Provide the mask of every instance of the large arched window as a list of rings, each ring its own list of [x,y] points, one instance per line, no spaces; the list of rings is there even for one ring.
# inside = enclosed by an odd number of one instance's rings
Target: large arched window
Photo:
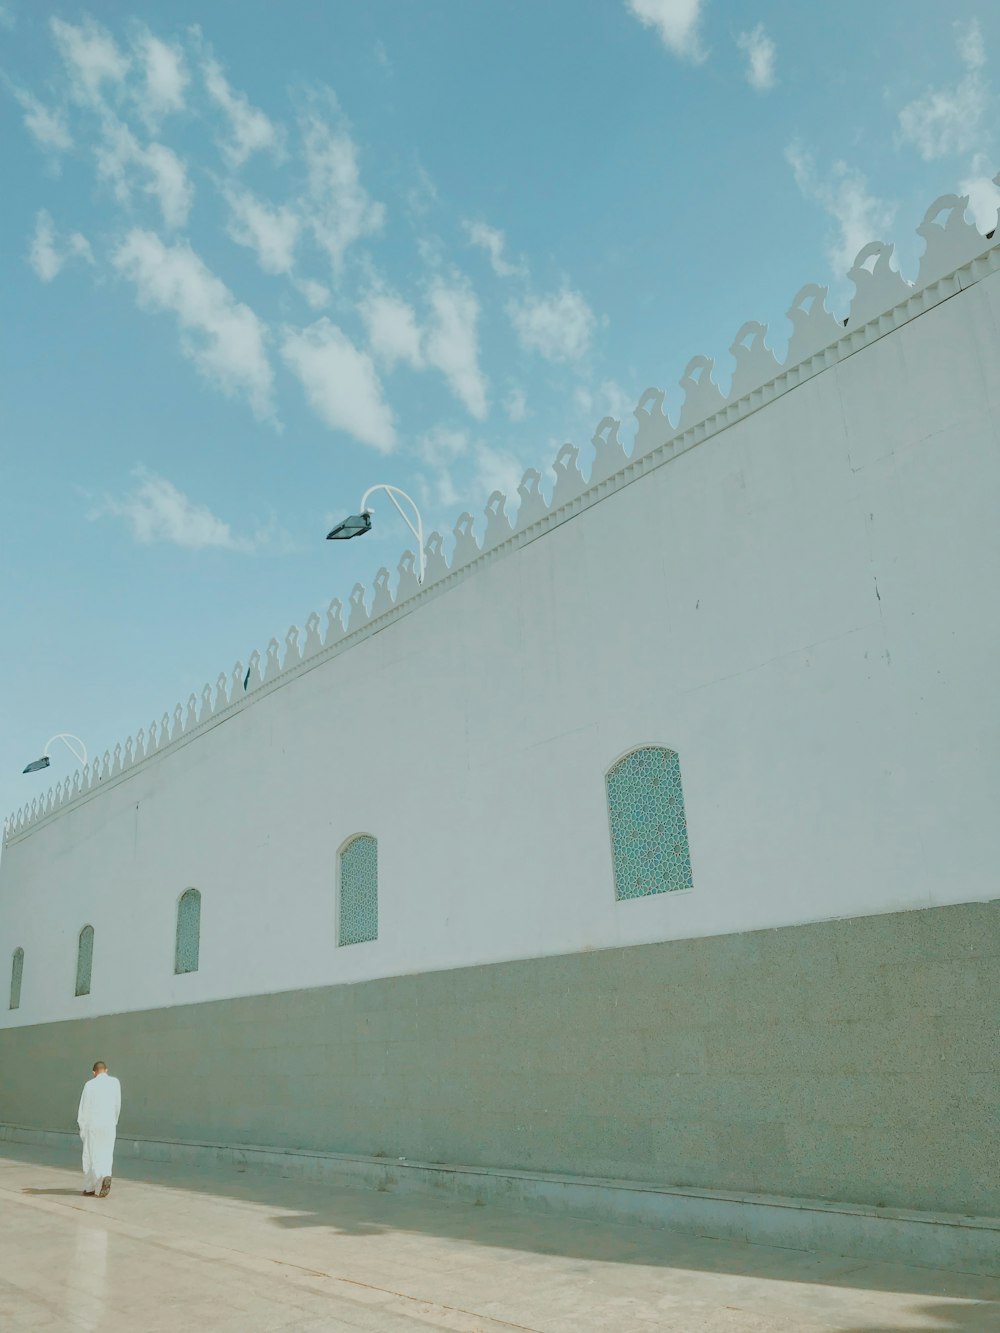
[[[14,950],[12,958],[9,1005],[11,1010],[19,1008],[20,1000],[23,969],[24,950],[19,947]]]
[[[692,875],[678,755],[673,750],[650,746],[634,750],[616,763],[606,777],[616,895],[621,900],[693,888]]]
[[[80,932],[78,940],[78,952],[75,995],[80,996],[89,995],[91,988],[91,981],[94,938],[93,926],[85,925]]]
[[[339,923],[338,944],[343,945],[375,940],[378,936],[378,896],[377,841],[371,835],[361,834],[351,838],[341,849],[339,860]]]
[[[180,897],[177,910],[175,960],[175,974],[189,973],[199,971],[201,893],[195,888],[188,888]]]

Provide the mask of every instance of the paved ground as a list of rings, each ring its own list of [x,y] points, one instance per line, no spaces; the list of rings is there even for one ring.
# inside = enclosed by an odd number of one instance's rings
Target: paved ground
[[[5,1144],[0,1149],[0,1328],[11,1333],[196,1333],[347,1333],[423,1333],[436,1329],[460,1333],[606,1333],[810,1333],[814,1330],[872,1333],[924,1330],[994,1333],[1000,1328],[1000,1280],[677,1235],[634,1225],[606,1225],[419,1195],[349,1190],[220,1166],[207,1171],[121,1159],[108,1200],[83,1199],[76,1161],[63,1150]]]

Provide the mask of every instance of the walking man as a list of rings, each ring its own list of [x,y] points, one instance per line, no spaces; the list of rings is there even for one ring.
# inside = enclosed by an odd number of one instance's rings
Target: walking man
[[[78,1109],[78,1121],[83,1148],[82,1162],[85,1181],[84,1195],[106,1197],[111,1190],[113,1159],[117,1124],[121,1106],[121,1086],[119,1080],[108,1073],[106,1063],[98,1060],[93,1066],[93,1078],[85,1084]]]

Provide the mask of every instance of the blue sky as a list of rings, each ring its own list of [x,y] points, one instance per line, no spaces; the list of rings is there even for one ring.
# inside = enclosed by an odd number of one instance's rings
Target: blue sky
[[[417,498],[427,527],[447,532],[466,507],[479,517],[494,487],[513,493],[525,467],[546,468],[565,439],[587,451],[596,423],[610,413],[631,439],[631,409],[649,384],[665,389],[676,417],[679,377],[692,354],[712,355],[725,386],[732,338],[746,319],[764,320],[780,356],[789,330],[784,312],[805,281],[826,282],[841,314],[851,291],[842,274],[869,239],[893,240],[903,273],[913,278],[922,245],[913,230],[937,194],[965,192],[983,230],[998,208],[995,67],[1000,54],[1000,6],[986,3],[725,3],[721,0],[294,0],[65,5],[2,0],[0,11],[3,290],[0,525],[3,624],[0,805],[6,813],[73,768],[61,755],[47,777],[19,775],[53,732],[71,730],[100,754],[308,615],[398,560],[410,534],[383,502],[371,537],[348,544],[323,543],[329,521],[353,510],[367,485],[387,480]]]

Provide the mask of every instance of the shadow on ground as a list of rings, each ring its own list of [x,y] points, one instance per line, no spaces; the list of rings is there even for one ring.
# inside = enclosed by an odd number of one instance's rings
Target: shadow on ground
[[[925,1323],[940,1333],[958,1333],[1000,1326],[1000,1278],[729,1241],[720,1241],[629,1222],[602,1223],[563,1214],[550,1214],[500,1201],[476,1203],[441,1194],[362,1188],[281,1176],[230,1164],[215,1164],[205,1172],[193,1166],[151,1162],[122,1156],[115,1163],[115,1181],[132,1180],[168,1189],[232,1199],[274,1210],[268,1221],[282,1233],[314,1228],[353,1237],[419,1233],[518,1254],[556,1256],[589,1263],[631,1264],[845,1289],[877,1291],[932,1298],[908,1307],[913,1323],[840,1327],[840,1333],[893,1333]],[[0,1158],[63,1170],[78,1165],[78,1153],[66,1149],[4,1142]],[[29,1194],[77,1194],[76,1190],[27,1188]]]
[[[43,1195],[55,1195],[79,1197],[84,1193],[80,1190],[55,1188],[48,1189],[34,1188],[24,1188],[21,1193],[34,1196]]]

